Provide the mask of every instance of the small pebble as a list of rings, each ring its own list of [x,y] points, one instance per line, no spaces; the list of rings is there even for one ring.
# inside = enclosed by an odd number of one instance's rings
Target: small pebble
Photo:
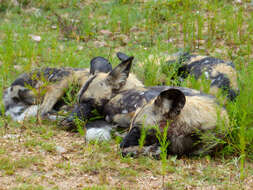
[[[56,151],[61,154],[66,153],[68,151],[66,149],[60,146],[56,146]]]

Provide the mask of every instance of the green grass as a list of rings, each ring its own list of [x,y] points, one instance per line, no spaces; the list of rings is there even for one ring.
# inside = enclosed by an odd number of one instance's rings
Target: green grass
[[[45,188],[44,187],[39,185],[37,186],[27,184],[23,184],[18,187],[14,187],[13,190],[44,190]]]
[[[4,91],[19,74],[29,71],[33,68],[51,66],[88,67],[91,59],[96,56],[103,56],[107,58],[115,65],[119,63],[115,55],[118,50],[135,57],[135,62],[133,70],[146,86],[163,84],[170,85],[178,85],[177,80],[171,80],[175,73],[177,64],[169,68],[165,63],[165,55],[181,51],[189,51],[201,54],[214,56],[221,59],[233,61],[239,73],[239,82],[240,94],[235,102],[226,105],[231,121],[229,132],[225,139],[227,145],[222,151],[217,153],[219,158],[200,158],[196,161],[191,159],[178,160],[172,157],[167,158],[168,167],[164,168],[160,161],[141,157],[137,159],[127,158],[121,158],[114,141],[103,144],[81,144],[83,131],[78,134],[67,133],[60,130],[53,124],[45,122],[38,126],[34,118],[22,124],[11,121],[4,117],[0,118],[0,133],[1,137],[7,134],[21,134],[19,139],[5,139],[0,149],[0,175],[17,177],[20,171],[35,174],[30,168],[38,165],[37,161],[29,158],[25,153],[18,151],[17,146],[40,156],[45,163],[39,163],[38,169],[39,173],[34,179],[21,185],[15,184],[14,189],[49,189],[62,189],[56,179],[66,180],[62,175],[52,174],[52,179],[46,176],[47,173],[64,172],[69,176],[74,175],[77,179],[80,175],[87,180],[85,185],[74,189],[102,189],[135,189],[138,182],[135,178],[141,178],[150,172],[154,176],[160,178],[163,174],[162,167],[170,179],[165,178],[165,186],[169,189],[183,189],[185,184],[193,188],[213,185],[221,189],[242,188],[243,179],[248,179],[252,174],[251,162],[253,158],[253,92],[252,88],[253,74],[253,8],[249,0],[243,0],[241,4],[234,1],[204,0],[174,0],[166,1],[120,0],[92,1],[76,0],[72,1],[64,0],[16,0],[20,5],[15,5],[10,1],[2,0],[0,6],[0,97]],[[189,81],[182,85],[208,92],[209,81],[199,82],[189,77]],[[55,146],[60,143],[63,147],[70,146],[70,153],[58,159]],[[71,104],[75,100],[71,95],[72,88],[68,90],[67,102]],[[31,35],[37,35],[41,37],[41,41],[37,42],[31,39]],[[14,153],[19,154],[19,158],[10,158],[5,156]],[[125,183],[119,179],[115,175],[126,177]],[[108,184],[95,186],[97,180]],[[110,178],[123,183],[119,184],[110,182]],[[194,166],[189,170],[185,167],[185,163]],[[93,175],[94,181],[88,177],[84,174]],[[51,166],[47,162],[53,162],[54,158],[56,163]],[[224,165],[224,169],[216,168],[220,165]],[[103,172],[112,177],[107,179]],[[210,163],[215,169],[207,167]],[[229,164],[235,160],[237,164]],[[38,181],[48,185],[40,185]],[[57,18],[56,13],[63,19]],[[227,174],[231,170],[228,179]]]
[[[0,162],[0,170],[5,171],[6,174],[9,175],[13,175],[16,170],[20,168],[24,168],[28,167],[32,164],[37,163],[39,163],[39,159],[36,157],[24,157],[18,158],[14,160],[12,160],[9,158],[5,157],[1,157]]]

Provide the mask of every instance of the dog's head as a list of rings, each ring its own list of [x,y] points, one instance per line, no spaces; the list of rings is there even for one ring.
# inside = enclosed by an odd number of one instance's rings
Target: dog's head
[[[80,90],[78,95],[78,99],[79,103],[93,104],[93,107],[98,108],[102,106],[110,100],[114,94],[117,94],[122,88],[122,87],[126,85],[126,83],[132,64],[133,57],[129,57],[129,58],[123,61],[110,72],[108,73],[96,73],[95,75],[91,75],[87,82],[86,82]]]
[[[3,94],[3,102],[6,110],[8,107],[9,106],[21,104],[24,104],[24,107],[26,104],[26,106],[34,104],[35,100],[33,94],[32,96],[32,92],[28,89],[22,86],[18,85],[13,85],[5,90]]]
[[[120,146],[121,148],[125,148],[130,146],[134,146],[138,145],[138,141],[140,137],[141,133],[141,127],[147,128],[157,126],[161,129],[165,127],[169,122],[173,120],[179,115],[185,104],[186,100],[184,93],[180,90],[175,88],[170,88],[164,91],[163,91],[154,99],[149,102],[144,106],[138,110],[137,110],[135,115],[132,120],[131,127],[129,132],[123,140]],[[156,137],[154,128],[150,128],[147,133],[148,134],[146,138],[146,144],[151,144],[156,141]]]

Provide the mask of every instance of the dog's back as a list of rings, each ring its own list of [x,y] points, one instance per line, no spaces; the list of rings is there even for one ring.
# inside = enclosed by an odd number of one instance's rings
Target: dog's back
[[[206,79],[210,81],[210,89],[209,93],[213,95],[217,95],[220,88],[225,93],[230,100],[233,100],[237,96],[238,92],[237,73],[234,64],[231,62],[226,62],[220,59],[208,56],[204,56],[186,53],[182,54],[178,54],[177,56],[173,56],[173,60],[168,61],[169,64],[177,62],[179,65],[177,75],[183,78],[187,78],[190,75],[194,76],[197,80],[201,80],[202,76]]]
[[[44,97],[45,91],[56,84],[60,83],[65,80],[70,82],[74,80],[79,81],[83,80],[84,83],[88,77],[89,73],[88,69],[59,68],[58,68],[46,68],[42,69],[38,69],[34,70],[29,73],[21,74],[11,85],[11,86],[6,89],[3,94],[3,101],[5,109],[5,115],[9,115],[15,120],[19,121],[23,120],[27,116],[33,116],[37,114],[38,110],[38,104],[42,102]],[[54,95],[52,90],[51,96],[56,96]],[[31,106],[35,104],[37,106]]]

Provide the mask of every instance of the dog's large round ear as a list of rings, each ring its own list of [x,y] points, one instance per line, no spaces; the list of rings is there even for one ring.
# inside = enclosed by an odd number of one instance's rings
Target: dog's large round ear
[[[122,61],[126,60],[130,57],[125,54],[121,52],[117,52],[117,54],[116,54],[119,60]]]
[[[163,112],[164,113],[168,113],[170,117],[173,117],[179,114],[180,114],[180,112],[183,108],[185,104],[186,100],[184,93],[180,90],[175,88],[170,88],[170,89],[163,91],[160,94],[156,99],[155,101],[155,105],[161,108]]]
[[[110,72],[107,77],[107,82],[109,82],[114,90],[118,90],[125,85],[127,79],[129,75],[134,57],[132,56],[127,59],[123,61]]]
[[[90,61],[90,74],[94,75],[95,73],[100,72],[108,73],[108,72],[112,71],[112,67],[110,62],[106,59],[102,57],[99,56],[94,58]]]

